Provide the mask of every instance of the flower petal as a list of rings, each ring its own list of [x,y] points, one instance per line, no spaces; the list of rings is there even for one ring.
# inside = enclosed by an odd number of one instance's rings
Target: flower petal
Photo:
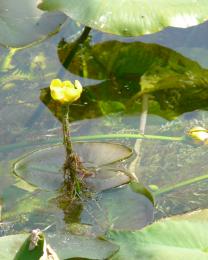
[[[62,83],[60,79],[55,79],[51,81],[50,88],[51,89],[59,87],[62,87]]]
[[[80,95],[83,89],[82,85],[81,84],[78,80],[75,80],[75,84],[74,84],[76,88],[80,93]]]

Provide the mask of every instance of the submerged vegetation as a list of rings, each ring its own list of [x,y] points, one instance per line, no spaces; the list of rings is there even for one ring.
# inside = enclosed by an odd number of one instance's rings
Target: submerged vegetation
[[[35,259],[148,259],[208,259],[207,220],[207,196],[208,166],[207,162],[208,126],[207,112],[208,108],[208,70],[189,58],[174,50],[158,44],[142,42],[137,36],[158,32],[169,26],[184,28],[202,23],[208,19],[208,5],[203,0],[195,1],[178,0],[174,5],[169,1],[123,1],[62,0],[20,1],[17,11],[13,0],[4,2],[0,10],[0,42],[3,46],[0,61],[1,104],[0,155],[0,259],[10,260]],[[101,32],[114,34],[110,35]]]

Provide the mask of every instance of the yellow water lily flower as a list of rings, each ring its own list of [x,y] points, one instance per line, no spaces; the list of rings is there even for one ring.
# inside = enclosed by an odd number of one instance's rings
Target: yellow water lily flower
[[[204,144],[208,144],[208,130],[202,127],[194,127],[190,129],[187,133],[188,136],[192,138],[197,142],[203,142]]]
[[[51,81],[50,87],[50,91],[51,95],[54,100],[58,101],[63,104],[68,103],[68,104],[72,103],[78,99],[80,98],[81,94],[83,89],[81,83],[77,80],[76,79],[74,84],[70,81],[63,81],[63,82],[59,79],[55,79]]]

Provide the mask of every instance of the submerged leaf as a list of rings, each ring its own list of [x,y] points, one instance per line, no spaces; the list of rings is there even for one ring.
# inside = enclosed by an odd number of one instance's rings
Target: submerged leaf
[[[84,114],[87,118],[90,115],[99,116],[107,112],[106,108],[103,112],[103,107],[108,107],[109,102],[113,103],[118,102],[124,105],[121,111],[129,113],[129,110],[133,112],[138,111],[141,106],[139,101],[144,93],[152,94],[149,100],[149,112],[162,115],[169,119],[182,113],[195,110],[201,108],[208,109],[208,97],[207,93],[208,79],[208,70],[204,69],[197,63],[170,49],[154,44],[149,44],[138,42],[129,43],[114,41],[108,41],[90,46],[86,46],[83,50],[77,53],[68,68],[72,72],[78,75],[90,78],[106,80],[106,81],[94,86],[87,86],[81,100],[83,107]],[[71,45],[67,45],[59,50],[59,56],[62,63],[65,56],[71,48]],[[97,110],[94,115],[92,112],[92,107]],[[116,107],[112,107],[114,112],[118,112]],[[72,108],[73,116],[77,115]],[[112,109],[108,112],[112,113]]]
[[[53,190],[58,189],[63,181],[62,169],[65,157],[65,153],[63,145],[57,145],[35,151],[26,155],[14,164],[14,170],[15,174],[31,184],[43,189],[49,190]],[[100,170],[100,167],[128,158],[132,153],[131,149],[123,145],[113,143],[97,142],[78,142],[73,144],[74,150],[80,157],[85,166],[91,170],[96,173],[98,167],[98,174]],[[117,186],[122,184],[128,182],[129,178],[125,176],[125,174],[121,172],[116,173],[117,170],[114,171],[114,175],[118,178],[118,182],[113,175],[112,169],[110,175],[106,173],[105,181],[105,185],[103,187],[108,188],[112,187],[113,182]],[[89,178],[89,183],[96,186],[95,180],[98,176],[98,185],[99,187],[99,179],[103,179],[102,174],[100,176],[96,174],[93,179]],[[100,189],[98,186],[96,189]]]
[[[113,40],[115,41],[107,41],[88,46],[77,52],[68,69],[75,74],[85,77],[97,79],[110,79],[114,77],[120,79],[135,80],[139,81],[140,77],[147,73],[147,76],[154,75],[156,81],[159,77],[164,76],[169,73],[169,76],[190,77],[189,73],[193,73],[193,76],[207,72],[207,70],[202,69],[198,63],[191,60],[171,49],[155,44],[151,44],[140,42],[121,42]],[[73,46],[74,43],[68,44],[63,45],[58,50],[59,58],[62,64],[63,62]],[[85,66],[82,65],[84,61]]]
[[[152,222],[153,218],[153,213],[154,207],[152,203],[147,196],[142,194],[137,191],[136,192],[132,190],[130,185],[124,185],[124,186],[107,190],[94,196],[95,197],[87,202],[84,206],[84,209],[81,215],[81,222],[87,224],[92,225],[95,231],[102,234],[110,228],[113,228],[121,230],[132,230],[139,229],[147,225]]]

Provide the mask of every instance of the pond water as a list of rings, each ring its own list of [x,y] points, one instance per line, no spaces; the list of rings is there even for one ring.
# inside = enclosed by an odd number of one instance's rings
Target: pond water
[[[93,195],[91,200],[82,201],[74,205],[66,205],[56,199],[59,192],[48,187],[47,179],[38,179],[35,187],[29,181],[14,174],[14,163],[21,157],[35,150],[39,150],[49,146],[62,143],[62,133],[58,109],[47,96],[47,88],[52,80],[61,72],[65,71],[63,79],[79,79],[86,89],[82,98],[71,107],[72,137],[83,138],[101,141],[105,136],[105,141],[122,144],[134,149],[136,139],[132,134],[138,134],[142,107],[141,98],[137,94],[140,90],[149,95],[149,104],[145,134],[160,137],[141,140],[140,161],[135,170],[139,179],[152,193],[155,199],[154,219],[208,207],[206,196],[208,192],[207,183],[208,162],[207,161],[207,145],[193,145],[181,139],[189,128],[196,126],[208,127],[208,103],[206,74],[208,66],[207,23],[204,24],[190,29],[169,29],[153,35],[134,38],[123,38],[91,31],[90,37],[74,58],[68,70],[64,70],[62,64],[63,60],[72,47],[62,40],[67,38],[69,31],[65,28],[59,33],[43,42],[30,47],[18,50],[11,50],[1,47],[0,66],[1,66],[0,113],[0,206],[1,217],[0,236],[38,228],[43,229],[50,225],[52,230],[99,234],[103,232],[113,224],[116,228],[131,229],[140,228],[153,221],[153,210],[151,202],[144,196],[134,195],[126,185],[116,190],[109,190]],[[36,159],[36,173],[51,172],[56,160],[60,162],[61,152],[54,155],[45,153]],[[126,169],[134,157],[130,157],[123,164]],[[81,34],[81,29],[77,28],[76,36]],[[147,43],[157,43],[162,45],[153,45]],[[59,169],[55,164],[55,171],[61,170]],[[170,50],[161,46],[168,46]],[[165,140],[166,135],[171,138]]]

